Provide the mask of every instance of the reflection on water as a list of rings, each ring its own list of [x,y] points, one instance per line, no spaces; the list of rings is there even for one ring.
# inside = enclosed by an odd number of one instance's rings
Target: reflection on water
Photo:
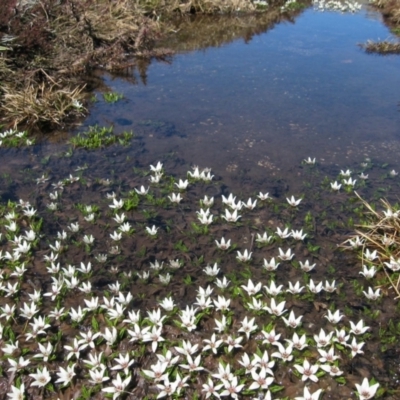
[[[389,33],[379,20],[367,18],[364,13],[353,15],[330,13],[317,13],[310,9],[299,16],[294,23],[282,22],[264,33],[250,34],[251,40],[217,42],[217,47],[176,56],[170,65],[158,63],[151,64],[147,71],[147,84],[130,85],[119,79],[106,81],[116,90],[125,94],[127,101],[116,106],[96,104],[87,124],[130,120],[135,131],[144,135],[145,147],[154,159],[172,151],[188,162],[210,165],[210,161],[220,169],[231,171],[249,169],[256,173],[273,173],[280,168],[311,155],[330,163],[370,156],[393,160],[398,150],[399,115],[397,87],[400,83],[400,60],[395,57],[379,57],[367,55],[358,48],[356,44],[371,38],[386,37]],[[213,35],[199,23],[196,27],[200,38],[211,36],[204,44],[213,43]],[[184,25],[177,35],[190,41]],[[159,127],[163,124],[170,127],[165,132]],[[200,43],[192,44],[188,48],[202,47]],[[154,130],[148,121],[154,121]],[[186,50],[185,41],[181,46]]]

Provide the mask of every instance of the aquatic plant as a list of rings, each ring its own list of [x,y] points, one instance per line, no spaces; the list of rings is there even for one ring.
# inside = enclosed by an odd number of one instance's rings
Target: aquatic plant
[[[130,142],[133,136],[133,132],[126,131],[118,134],[114,133],[114,127],[100,127],[96,125],[94,126],[90,126],[86,131],[78,133],[78,134],[70,139],[70,143],[76,148],[80,147],[91,150],[102,148],[109,146],[115,143],[118,143],[126,147]]]

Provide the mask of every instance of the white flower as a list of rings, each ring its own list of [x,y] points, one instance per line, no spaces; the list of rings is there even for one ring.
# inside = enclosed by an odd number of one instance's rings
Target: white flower
[[[152,172],[159,173],[162,171],[163,165],[159,160],[155,167],[152,165],[150,165],[150,169]]]
[[[163,300],[159,302],[160,306],[164,308],[164,310],[168,311],[172,311],[174,309],[175,305],[173,300],[172,297],[167,297],[163,299]]]
[[[218,392],[223,386],[222,384],[215,386],[211,378],[209,376],[207,383],[205,383],[201,386],[203,387],[202,392],[206,393],[205,394],[206,399],[207,399],[211,396],[213,396],[219,398],[220,396]]]
[[[293,207],[297,207],[300,203],[302,200],[301,198],[296,200],[293,195],[292,197],[291,195],[291,199],[287,198],[286,199],[289,205]]]
[[[322,349],[317,349],[321,356],[318,360],[322,363],[331,363],[338,359],[339,357],[339,356],[334,354],[334,347],[332,346],[328,352]]]
[[[367,378],[364,378],[361,385],[357,384],[355,384],[356,388],[360,398],[360,400],[366,400],[370,399],[374,397],[376,392],[380,385],[377,383],[370,386],[370,385]]]
[[[102,389],[103,392],[109,393],[113,394],[113,400],[114,400],[124,393],[126,387],[127,387],[131,380],[131,376],[129,374],[125,380],[122,380],[122,379],[119,373],[118,373],[115,380],[114,378],[112,381],[112,387],[107,387]]]
[[[263,330],[262,332],[263,336],[264,334],[265,340],[263,340],[263,344],[271,344],[276,345],[280,342],[278,342],[281,335],[282,334],[276,334],[275,329],[273,329],[269,332],[267,332]]]
[[[182,190],[186,189],[189,183],[188,180],[183,181],[181,178],[178,183],[174,183],[178,188],[178,189]]]
[[[295,400],[318,400],[322,391],[322,389],[318,389],[318,390],[311,394],[307,386],[305,386],[303,392],[303,396],[301,397],[295,397]]]
[[[375,260],[377,257],[378,259],[377,250],[372,251],[372,252],[368,249],[366,249],[364,253],[364,256],[366,260],[371,261]]]
[[[224,237],[222,237],[219,243],[216,239],[215,242],[216,244],[219,249],[224,250],[230,249],[229,248],[231,244],[231,240],[230,239],[226,242]]]
[[[55,383],[62,383],[63,386],[68,385],[74,376],[76,375],[74,371],[75,365],[74,363],[72,366],[67,366],[67,369],[61,368],[63,367],[59,367],[59,372],[57,372],[57,374],[59,377],[59,379],[55,381],[57,382]]]
[[[95,239],[93,236],[94,235],[85,235],[83,238],[84,243],[89,244],[93,244]]]
[[[351,328],[350,333],[353,333],[354,335],[358,335],[363,334],[370,328],[368,326],[364,326],[364,322],[365,321],[361,320],[356,324],[355,324],[351,321],[349,321]]]
[[[151,227],[146,227],[146,230],[149,235],[153,236],[157,235],[157,232],[159,228],[158,228],[154,225],[150,228]]]
[[[162,177],[162,173],[160,173],[158,174],[150,175],[150,182],[153,183],[159,183]]]
[[[370,300],[376,300],[380,297],[381,293],[381,289],[378,288],[375,292],[373,289],[374,288],[369,287],[368,289],[368,293],[364,291],[363,292],[364,295]]]
[[[284,309],[286,301],[283,301],[277,305],[274,298],[272,298],[270,303],[270,307],[266,306],[265,309],[271,314],[278,316],[282,315],[283,313],[287,311],[287,310]]]
[[[270,242],[273,238],[273,236],[268,236],[267,232],[264,232],[263,235],[261,235],[257,233],[257,237],[256,242],[262,243],[266,243],[266,244]]]
[[[277,352],[273,352],[271,355],[271,357],[280,358],[284,361],[291,361],[293,358],[293,354],[292,356],[293,347],[290,343],[286,349],[281,343],[277,342],[276,344],[278,347],[279,351]]]
[[[217,286],[222,289],[226,289],[228,286],[230,282],[230,281],[224,276],[221,281],[218,277],[215,281],[216,286]]]
[[[11,359],[13,358],[8,358],[8,361],[11,366],[8,370],[10,372],[17,372],[23,369],[28,365],[30,364],[30,361],[29,360],[25,360],[22,356],[20,357],[19,357],[18,361]]]
[[[323,288],[323,283],[321,282],[316,285],[313,280],[314,279],[310,279],[309,284],[307,285],[309,289],[311,292],[316,294],[320,292]]]
[[[345,316],[342,313],[341,315],[339,310],[336,310],[333,314],[328,308],[328,315],[325,316],[331,323],[336,324]]]
[[[303,160],[305,164],[314,165],[316,162],[316,158],[311,159],[311,157],[307,157],[309,158]]]
[[[394,169],[390,171],[389,174],[391,177],[394,177],[398,175],[398,171],[397,173]]]
[[[205,266],[207,267],[202,270],[207,274],[205,275],[212,276],[217,276],[220,270],[218,267],[217,263],[215,263],[212,268],[210,265]]]
[[[162,330],[162,326],[156,327],[158,326],[154,325],[151,331],[144,334],[143,338],[143,342],[152,342],[152,350],[154,354],[157,351],[158,343],[164,341],[165,339],[161,336]]]
[[[187,174],[192,178],[197,180],[201,179],[201,177],[200,172],[198,167],[194,167],[194,171],[192,172],[188,171]]]
[[[247,294],[250,296],[256,295],[261,289],[262,287],[262,283],[260,282],[256,285],[254,285],[251,279],[248,279],[248,283],[247,286],[243,285],[240,286],[247,292]]]
[[[255,318],[252,318],[249,322],[246,316],[241,323],[242,326],[241,327],[238,331],[239,332],[244,332],[247,337],[248,340],[249,338],[251,333],[257,329],[258,327],[255,323]]]
[[[248,252],[248,251],[249,250],[245,249],[242,255],[240,251],[237,251],[237,255],[236,257],[239,261],[244,262],[246,262],[250,260],[252,255],[252,252]]]
[[[177,203],[178,205],[182,200],[182,198],[179,192],[178,194],[173,193],[170,195],[172,196],[168,196],[169,200],[173,203]]]
[[[342,185],[343,184],[339,184],[336,180],[335,182],[331,182],[330,185],[331,185],[331,189],[334,191],[339,191]]]
[[[304,239],[307,235],[305,232],[303,235],[303,231],[302,229],[300,230],[292,230],[291,232],[291,236],[296,240],[304,240]]]
[[[162,275],[160,273],[159,277],[160,283],[164,285],[168,285],[170,282],[172,276],[170,275],[172,274],[166,273],[168,274]]]
[[[384,262],[385,265],[389,268],[394,271],[396,271],[400,270],[400,258],[396,260],[395,260],[392,255],[390,258],[390,262]]]
[[[35,380],[31,383],[31,387],[32,386],[44,387],[50,382],[51,378],[49,371],[48,372],[46,365],[42,370],[38,369],[37,368],[36,373],[30,374],[29,375]]]
[[[124,213],[120,214],[115,214],[115,217],[113,219],[119,224],[125,223],[124,222],[126,217]]]
[[[263,259],[263,268],[267,270],[268,271],[272,271],[277,269],[280,264],[281,263],[276,263],[274,256],[270,261],[268,261],[265,259]]]
[[[262,201],[264,201],[268,199],[269,197],[269,193],[267,193],[263,194],[261,191],[257,197]]]
[[[325,347],[330,344],[331,340],[332,340],[333,332],[328,333],[330,334],[325,334],[325,332],[321,327],[320,332],[318,335],[314,335],[314,340],[316,341],[317,345],[317,347]]]
[[[129,367],[134,363],[134,359],[131,359],[129,355],[130,354],[125,354],[125,356],[121,354],[118,355],[120,356],[116,358],[112,361],[116,361],[118,363],[112,367],[111,370],[119,370],[123,369],[125,374],[126,375],[127,375],[129,371]]]
[[[90,378],[89,382],[95,385],[101,384],[106,381],[110,379],[109,377],[103,375],[105,374],[106,368],[103,364],[99,368],[101,369],[90,369],[89,372]]]
[[[304,358],[303,366],[295,364],[294,366],[302,375],[302,381],[305,381],[309,379],[315,382],[319,381],[318,380],[318,377],[316,375],[317,370],[318,372],[319,366],[317,365],[311,365],[306,358],[305,360]]]
[[[300,283],[298,280],[294,285],[290,282],[288,282],[289,288],[288,290],[287,288],[287,292],[289,292],[293,294],[297,294],[301,292],[304,288],[304,286],[302,287],[300,287]]]
[[[222,296],[218,296],[218,299],[213,299],[214,304],[217,310],[225,311],[230,309],[229,308],[229,307],[231,300],[226,298]]]
[[[284,317],[282,317],[282,318],[287,326],[292,328],[294,329],[299,326],[303,317],[301,314],[298,318],[296,318],[294,313],[293,310],[292,310],[289,315],[289,318],[287,319]]]
[[[222,200],[223,204],[225,204],[229,206],[230,206],[235,202],[236,198],[232,193],[230,194],[229,195],[227,199],[223,194],[222,196]]]
[[[12,400],[23,400],[25,396],[24,395],[25,391],[25,387],[24,383],[21,383],[19,388],[18,388],[15,386],[11,385],[11,393],[8,393],[7,396]]]
[[[225,390],[220,393],[221,396],[228,396],[230,395],[233,399],[237,399],[238,397],[237,393],[240,393],[243,388],[246,385],[242,384],[238,385],[238,379],[235,375],[232,380],[228,381],[229,380],[222,380]]]
[[[146,195],[148,192],[150,187],[147,188],[147,189],[142,185],[140,188],[140,189],[135,188],[136,193],[139,195]]]
[[[347,241],[349,244],[351,248],[356,249],[362,246],[364,242],[359,236],[356,236],[352,239],[348,239]]]
[[[211,171],[206,169],[202,171],[200,175],[200,179],[201,179],[206,182],[211,181],[214,176],[215,175],[211,175]]]
[[[223,218],[228,222],[237,222],[240,217],[241,219],[241,215],[239,215],[238,216],[236,208],[231,214],[230,211],[227,209],[225,209],[225,215],[221,217]]]
[[[278,248],[279,252],[279,256],[278,256],[282,261],[286,261],[290,260],[295,256],[293,255],[290,248],[285,252],[280,248]]]
[[[250,210],[252,210],[256,207],[257,201],[258,200],[254,200],[254,201],[253,203],[251,198],[249,198],[247,203],[242,202],[242,205],[246,208]]]
[[[281,238],[284,239],[290,237],[291,233],[290,233],[288,228],[287,227],[282,231],[278,226],[275,233]]]
[[[268,286],[264,286],[264,287],[269,295],[274,297],[278,296],[281,292],[283,287],[283,285],[276,286],[276,284],[274,280],[271,280],[269,288]]]
[[[201,200],[202,204],[206,207],[211,207],[214,203],[214,197],[211,197],[209,198],[205,195],[203,200]]]
[[[309,260],[307,260],[303,263],[302,261],[299,261],[301,269],[306,272],[313,270],[316,265],[315,263],[311,265],[310,266]]]
[[[121,209],[122,208],[124,204],[124,200],[123,199],[119,200],[118,200],[115,198],[113,198],[113,204],[108,206],[111,208],[116,210],[119,209]]]
[[[343,179],[343,183],[346,185],[354,187],[357,181],[357,180],[354,179],[354,181],[351,177],[349,178],[346,180],[347,179]]]
[[[249,390],[265,389],[269,389],[268,388],[274,380],[274,379],[275,378],[271,377],[266,378],[267,372],[265,368],[260,368],[262,369],[258,372],[254,371],[254,370],[251,372],[252,378],[254,382],[250,385]]]
[[[331,283],[327,281],[325,281],[325,283],[324,290],[327,292],[332,293],[337,290],[336,286],[336,282],[334,279]]]
[[[205,351],[210,350],[215,354],[217,354],[217,351],[219,347],[223,342],[223,340],[218,340],[217,341],[216,336],[214,332],[213,334],[210,339],[211,340],[205,339],[202,341],[207,344],[207,345],[203,347],[202,351],[204,352]]]
[[[341,170],[340,173],[341,176],[344,177],[350,177],[352,172],[352,170],[351,172],[348,168],[346,171]]]

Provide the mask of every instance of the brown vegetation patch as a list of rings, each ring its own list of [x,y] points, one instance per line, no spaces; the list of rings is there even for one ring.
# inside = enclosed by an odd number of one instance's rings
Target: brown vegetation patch
[[[364,44],[361,44],[360,47],[364,49],[366,52],[371,53],[377,53],[385,55],[386,54],[400,54],[400,43],[397,42],[383,41],[376,42],[372,41],[368,41]]]
[[[141,71],[151,58],[164,59],[173,52],[160,46],[154,47],[164,33],[173,29],[171,16],[198,13],[256,12],[256,8],[251,0],[121,0],[117,1],[97,0],[6,0],[0,11],[0,110],[3,116],[0,122],[5,126],[39,128],[60,126],[66,118],[76,113],[76,102],[84,100],[85,94],[84,87],[90,71],[96,68],[101,68],[111,72],[120,71],[135,65]],[[258,20],[255,14],[253,20],[261,30],[269,25],[279,21],[280,7],[284,4],[284,0],[277,0],[269,5],[266,17]],[[238,18],[237,25],[242,33],[245,28]],[[226,27],[218,32],[220,36]],[[207,41],[207,45],[212,45],[212,41]]]

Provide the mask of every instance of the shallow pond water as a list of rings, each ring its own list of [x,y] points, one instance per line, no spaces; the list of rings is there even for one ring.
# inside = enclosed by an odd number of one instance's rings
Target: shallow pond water
[[[287,363],[277,359],[274,368],[273,399],[301,396],[305,385],[293,365],[302,365],[304,360],[323,365],[315,334],[343,329],[350,334],[350,321],[371,326],[367,333],[351,338],[366,345],[353,357],[349,348],[339,343],[334,344],[342,377],[319,371],[319,381],[305,384],[313,392],[322,387],[324,399],[356,399],[355,384],[372,377],[380,383],[382,399],[399,398],[398,308],[381,267],[373,282],[359,275],[364,262],[361,250],[345,251],[340,246],[354,232],[355,224],[366,220],[366,213],[350,185],[344,185],[340,170],[351,169],[358,193],[382,209],[381,196],[395,203],[399,193],[399,177],[390,170],[398,170],[400,58],[368,56],[356,46],[359,42],[389,35],[379,16],[366,8],[354,15],[316,12],[309,8],[291,21],[265,21],[266,32],[242,21],[244,34],[235,26],[232,35],[211,35],[208,26],[193,20],[201,40],[188,43],[191,33],[177,27],[177,38],[170,38],[171,47],[182,50],[169,63],[150,63],[133,85],[128,78],[104,76],[105,83],[114,91],[124,94],[124,100],[111,105],[103,101],[100,93],[83,125],[114,125],[117,131],[132,129],[137,134],[128,147],[112,146],[101,151],[69,150],[65,137],[55,137],[55,142],[20,150],[1,150],[1,254],[15,250],[9,212],[14,208],[21,235],[36,224],[41,235],[23,259],[29,267],[19,282],[18,295],[9,295],[9,285],[0,300],[3,316],[7,305],[17,304],[16,318],[7,320],[3,343],[18,339],[28,357],[39,352],[37,342],[25,336],[31,331],[20,309],[35,289],[50,294],[55,279],[66,282],[60,295],[42,297],[39,314],[46,315],[57,306],[71,308],[86,307],[88,299],[98,296],[103,308],[88,309],[82,320],[74,321],[71,312],[60,320],[53,318],[48,332],[37,335],[54,344],[54,358],[48,362],[54,384],[59,365],[65,366],[66,348],[81,332],[118,328],[119,336],[113,344],[99,337],[93,347],[107,357],[107,374],[114,380],[119,372],[115,367],[118,353],[130,354],[136,361],[123,376],[131,378],[125,397],[132,399],[156,398],[160,390],[151,379],[143,379],[143,370],[149,370],[163,350],[173,349],[187,339],[203,348],[214,332],[226,342],[216,354],[202,350],[202,371],[191,371],[185,398],[194,399],[221,361],[230,365],[247,389],[253,380],[240,363],[244,354],[271,354],[277,349],[262,340],[273,327],[286,347],[294,332],[307,337],[307,349],[293,351],[294,359]],[[76,376],[67,389],[55,383],[55,390],[29,388],[29,398],[78,397],[102,399],[101,385],[87,385],[89,366],[81,360],[93,352],[88,345],[72,357]],[[145,317],[170,295],[178,308],[161,312],[167,317],[161,327],[166,343],[153,351],[151,341],[133,340],[133,329],[158,326]],[[241,208],[238,223],[228,222],[222,197],[234,193],[240,201],[255,200],[260,192],[269,194],[267,201],[259,199],[255,209]],[[213,306],[197,311],[195,330],[181,325],[183,310],[199,302],[199,289],[211,285]],[[182,203],[174,205],[167,197],[178,192],[177,181],[186,178],[194,165],[211,168],[214,178],[208,182],[192,178],[187,189],[181,189]],[[281,317],[254,306],[259,302],[272,308],[274,298],[297,316],[303,315],[301,327],[288,328]],[[199,223],[199,211],[204,195],[215,198],[210,226]],[[134,296],[120,316],[117,307],[103,306],[120,292]],[[4,285],[14,284],[17,261],[3,258]],[[164,174],[159,184],[149,183],[149,165],[162,161]],[[185,374],[190,360],[180,355],[179,366],[169,366],[170,380]],[[228,278],[231,284],[224,290],[203,270],[217,263],[219,279]],[[20,199],[29,200],[39,213],[31,221],[16,204]],[[337,291],[312,293],[310,282],[336,282]],[[74,271],[80,285],[74,287],[68,272],[69,264],[81,268],[91,261],[93,272]],[[377,302],[366,299],[362,292],[381,283],[383,295]],[[258,328],[247,337],[242,330],[244,317],[254,318]],[[306,239],[278,236],[287,227],[288,231],[304,229]],[[247,294],[248,279],[265,286],[258,295]],[[216,310],[220,295],[232,299],[228,311]],[[215,321],[226,315],[230,326],[217,333]],[[215,240],[230,239],[233,247],[226,251],[218,249]],[[128,310],[142,312],[137,324],[126,321]],[[305,292],[294,295],[285,291],[298,280]],[[51,262],[44,259],[57,256],[62,270],[50,272]],[[336,324],[327,318],[328,312],[341,311],[343,319]],[[241,338],[243,347],[229,349],[230,335]],[[264,264],[273,257],[281,264],[276,270],[268,270]],[[19,375],[28,388],[33,379],[24,369]],[[273,282],[284,287],[277,296],[268,292]],[[242,398],[260,398],[262,390],[245,392]],[[236,257],[246,250],[253,252],[250,260],[243,262]],[[6,393],[9,375],[3,373],[0,390]],[[256,240],[265,232],[274,238],[267,244]],[[281,252],[291,249],[295,255],[294,260],[285,260]],[[303,199],[297,207],[287,204],[290,196]],[[127,233],[121,225],[122,212],[131,226]],[[146,196],[135,193],[141,185],[151,188]],[[339,193],[331,189],[333,181],[343,182]],[[308,261],[316,266],[307,273],[301,263]],[[88,294],[77,288],[89,283],[93,286]],[[84,245],[84,235],[93,235],[94,243]],[[154,225],[159,230],[153,238],[146,230]],[[65,241],[56,237],[63,229],[68,233]],[[314,166],[303,161],[309,157],[318,159]],[[31,373],[41,364],[32,358]],[[161,284],[167,273],[171,274],[171,283]],[[213,20],[217,28],[227,21]],[[43,174],[49,181],[36,182]],[[368,174],[368,180],[360,179],[360,173]],[[172,268],[169,260],[181,260]],[[47,209],[50,203],[56,204],[56,210]],[[125,200],[120,210],[117,199]],[[86,386],[93,390],[84,397]],[[81,227],[74,233],[72,223]],[[87,212],[85,206],[97,207]],[[163,267],[158,272],[156,261]]]
[[[214,168],[234,172],[245,171],[256,177],[285,170],[285,176],[291,165],[309,156],[315,156],[321,162],[330,165],[357,162],[367,156],[395,164],[397,160],[400,127],[399,98],[396,88],[400,85],[400,59],[395,56],[384,57],[366,54],[356,45],[370,39],[386,38],[390,33],[376,15],[365,10],[354,15],[329,12],[321,13],[309,9],[297,17],[293,24],[285,21],[262,33],[250,34],[251,40],[238,39],[230,43],[218,43],[218,47],[212,47],[175,56],[170,65],[155,62],[148,66],[146,84],[131,85],[120,79],[105,79],[112,89],[124,94],[126,101],[113,106],[101,103],[94,106],[88,124],[123,121],[123,129],[131,127],[144,137],[147,150],[155,160],[172,151],[187,163],[207,165],[211,159]],[[196,30],[201,31],[201,23]]]

